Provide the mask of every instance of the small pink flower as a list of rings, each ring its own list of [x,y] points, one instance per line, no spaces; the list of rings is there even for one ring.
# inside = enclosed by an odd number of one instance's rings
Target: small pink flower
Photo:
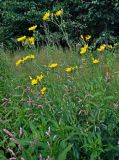
[[[8,136],[13,138],[14,136],[11,132],[6,129],[3,129],[3,130]]]
[[[117,145],[119,145],[119,139],[117,142]]]

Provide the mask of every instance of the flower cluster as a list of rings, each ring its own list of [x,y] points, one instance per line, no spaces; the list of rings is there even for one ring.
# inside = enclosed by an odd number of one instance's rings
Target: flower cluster
[[[48,12],[45,13],[42,19],[44,20],[42,21],[44,21],[48,20],[51,14],[49,10]]]
[[[75,70],[76,69],[77,71],[78,67],[77,65],[73,67],[68,67],[64,70],[68,73],[69,73]]]
[[[85,54],[86,53],[88,48],[88,44],[86,44],[81,48],[80,53],[81,54]]]
[[[89,41],[92,37],[91,35],[85,35],[87,36],[80,35],[80,38],[83,40]]]
[[[106,46],[107,45],[104,44],[100,45],[99,49],[98,47],[97,50],[97,51],[101,52],[105,50]]]
[[[28,28],[29,31],[34,31],[37,27],[37,25],[35,25]]]
[[[24,41],[26,38],[26,36],[23,36],[16,39],[18,40],[16,41],[20,42]]]
[[[61,16],[63,13],[63,9],[56,11],[55,16]]]
[[[18,60],[17,62],[16,60],[16,66],[18,66],[26,61],[30,59],[34,59],[36,57],[32,54],[30,55],[29,55],[25,57],[23,57],[23,58]]]
[[[100,62],[99,59],[96,59],[92,58],[93,65],[94,64],[98,64]]]
[[[49,65],[49,68],[53,69],[59,66],[58,65],[57,63],[53,63]]]
[[[39,83],[37,82],[41,82],[44,77],[42,74],[37,76],[35,76],[37,77],[33,79],[30,75],[29,77],[31,81],[31,85],[35,85]]]

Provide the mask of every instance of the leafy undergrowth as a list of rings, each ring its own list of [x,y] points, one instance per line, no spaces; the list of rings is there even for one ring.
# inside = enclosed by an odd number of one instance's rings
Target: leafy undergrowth
[[[68,51],[57,50],[57,49],[51,47],[40,51],[39,54],[36,54],[34,59],[24,63],[16,67],[15,63],[18,58],[26,55],[17,53],[14,56],[5,58],[4,52],[0,56],[1,60],[0,67],[1,74],[0,75],[0,82],[1,90],[0,95],[1,99],[0,116],[0,159],[5,160],[11,158],[23,160],[42,160],[44,159],[51,160],[113,160],[119,156],[119,147],[117,143],[119,140],[119,83],[119,66],[118,62],[119,58],[118,51],[113,52],[104,51],[104,53],[100,53],[98,64],[93,64],[90,54],[81,55],[72,53]],[[36,84],[31,84],[33,79],[40,75],[44,78]],[[48,67],[51,63],[56,63],[58,67],[52,68]],[[71,67],[74,69],[70,72],[66,72],[67,67]],[[43,93],[41,92],[42,88],[46,88]]]

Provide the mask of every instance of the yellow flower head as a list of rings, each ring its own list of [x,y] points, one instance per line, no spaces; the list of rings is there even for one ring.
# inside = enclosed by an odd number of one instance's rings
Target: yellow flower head
[[[35,38],[33,37],[29,37],[28,40],[32,46],[33,44],[34,46],[35,40]]]
[[[61,16],[63,13],[63,9],[56,11],[55,16]]]
[[[93,64],[98,64],[99,62],[99,60],[98,59],[94,59],[93,57],[92,62],[93,60]]]
[[[103,44],[101,45],[100,46],[97,50],[100,52],[105,50],[104,49],[106,48],[106,45],[105,44]]]
[[[37,76],[37,80],[40,81],[45,77],[42,75],[39,76]]]
[[[20,42],[24,41],[26,38],[26,36],[23,36],[16,39],[18,40],[16,41]]]
[[[112,45],[108,45],[108,48],[111,49],[114,47]]]
[[[29,59],[34,59],[35,57],[35,55],[31,54],[30,56],[29,54]]]
[[[16,62],[16,66],[20,66],[19,65],[24,62],[24,60],[20,59],[17,61]]]
[[[80,35],[80,38],[83,39],[84,39],[83,35]]]
[[[69,73],[70,71],[71,73],[73,69],[72,68],[72,67],[69,67],[64,70]]]
[[[42,95],[44,95],[47,89],[46,87],[43,87],[40,91]]]
[[[59,65],[56,63],[52,63],[54,64],[49,65],[49,68],[53,69],[57,67]]]
[[[80,54],[85,54],[88,48],[88,44],[85,44],[84,47],[81,48]]]
[[[37,27],[37,25],[35,25],[28,28],[29,31],[34,31]]]
[[[85,44],[84,47],[86,50],[88,48],[88,44]]]
[[[49,11],[45,13],[42,19],[44,20],[42,21],[45,21],[49,19],[51,13],[49,12],[51,11]]]
[[[29,56],[27,56],[22,58],[24,59],[22,60],[27,61],[29,58]]]
[[[31,54],[32,55],[29,55],[25,57],[23,57],[23,61],[26,61],[30,59],[34,59],[35,57],[35,56]]]
[[[38,83],[37,79],[32,79],[31,82],[32,86],[33,85],[39,84]]]
[[[90,35],[88,35],[85,37],[87,41],[91,39],[93,37]]]

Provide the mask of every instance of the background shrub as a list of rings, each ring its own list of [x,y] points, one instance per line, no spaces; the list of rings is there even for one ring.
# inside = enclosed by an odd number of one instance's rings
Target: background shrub
[[[43,22],[42,21],[42,17],[44,13],[48,10],[52,12],[57,10],[63,8],[64,12],[64,17],[63,17],[66,22],[66,29],[69,35],[69,38],[73,41],[77,41],[78,38],[79,40],[79,35],[84,33],[85,34],[91,34],[97,37],[103,32],[109,32],[114,36],[118,36],[119,34],[118,28],[119,24],[119,7],[118,0],[114,0],[110,1],[106,0],[99,1],[101,0],[88,0],[84,1],[80,0],[64,0],[66,1],[58,0],[48,0],[50,1],[44,0],[10,0],[4,0],[0,1],[0,16],[1,20],[0,25],[0,43],[4,44],[4,47],[9,46],[9,47],[13,46],[10,44],[15,44],[15,38],[22,35],[28,35],[32,34],[27,31],[28,27],[34,24],[38,24],[38,28],[42,35],[43,35],[43,29],[41,26]],[[52,34],[52,38],[53,37],[61,38],[59,30],[54,26],[50,24],[50,30]]]

